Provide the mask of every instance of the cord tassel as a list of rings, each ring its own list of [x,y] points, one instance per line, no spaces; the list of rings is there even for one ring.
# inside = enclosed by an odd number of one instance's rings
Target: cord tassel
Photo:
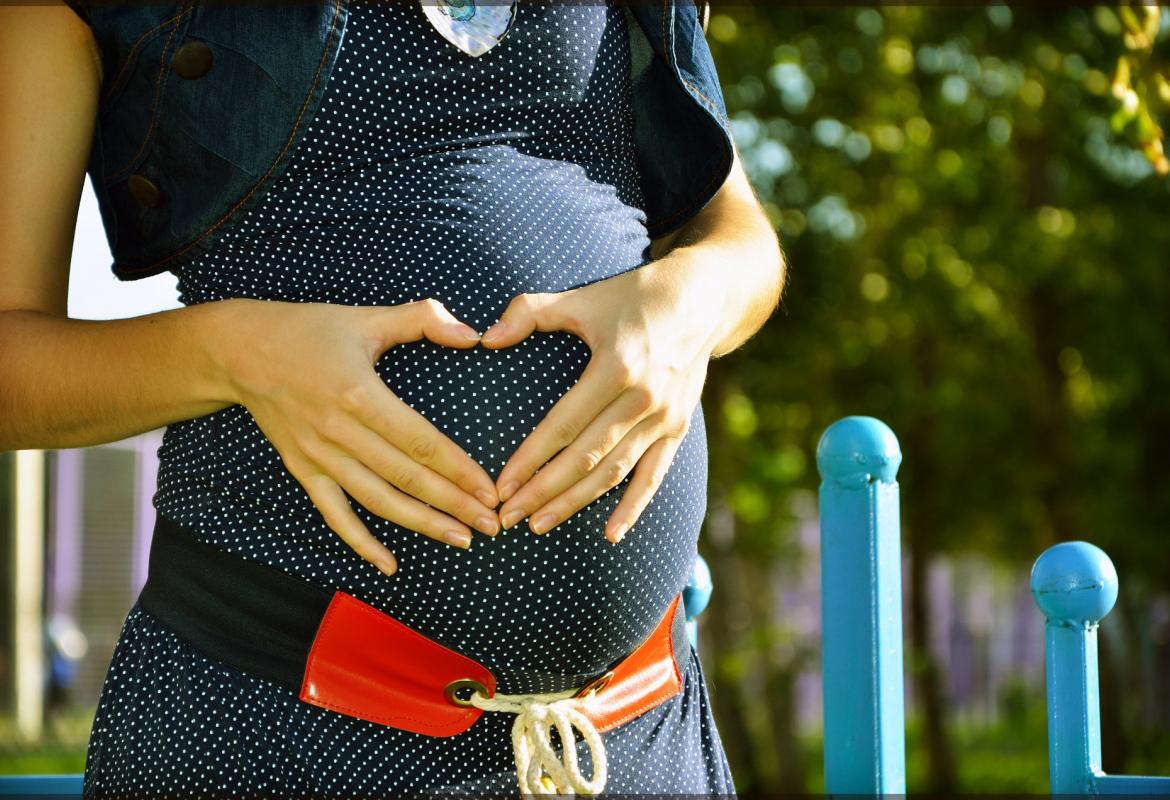
[[[520,794],[574,794],[595,795],[603,792],[607,777],[607,760],[603,740],[593,724],[581,711],[582,698],[577,696],[578,688],[560,692],[510,695],[498,694],[489,698],[475,692],[470,699],[470,704],[487,711],[503,711],[517,714],[512,729],[512,739]],[[574,728],[580,731],[589,749],[593,766],[593,777],[587,780],[580,771],[575,744]],[[562,743],[563,761],[552,747],[551,733],[554,726]]]

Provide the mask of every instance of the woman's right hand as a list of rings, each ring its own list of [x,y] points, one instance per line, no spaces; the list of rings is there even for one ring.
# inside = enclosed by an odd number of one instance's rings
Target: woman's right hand
[[[401,526],[455,546],[470,547],[471,526],[493,537],[500,530],[495,509],[499,502],[494,481],[475,460],[393,392],[373,368],[383,353],[394,345],[426,339],[446,347],[467,348],[477,345],[480,335],[432,299],[391,306],[355,306],[233,298],[219,302],[235,304],[231,325],[224,327],[224,365],[237,402],[247,408],[292,475],[301,484],[327,523],[352,549],[390,575],[398,569],[395,557],[365,526],[350,505],[342,489],[370,511]]]

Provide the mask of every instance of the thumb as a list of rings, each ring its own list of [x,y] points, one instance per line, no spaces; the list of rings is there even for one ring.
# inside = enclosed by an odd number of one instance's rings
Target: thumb
[[[518,295],[512,299],[497,323],[488,328],[481,338],[481,343],[487,348],[499,348],[511,346],[523,340],[535,330],[548,332],[564,330],[576,333],[579,326],[574,317],[567,313],[568,298],[572,296],[570,292],[550,293],[527,293]]]
[[[478,343],[479,335],[474,329],[458,320],[440,301],[430,298],[381,309],[376,325],[382,338],[383,349],[396,345],[415,341],[425,338],[438,344],[456,348],[468,348]]]

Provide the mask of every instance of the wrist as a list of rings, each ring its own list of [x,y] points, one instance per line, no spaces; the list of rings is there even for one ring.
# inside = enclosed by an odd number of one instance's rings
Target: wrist
[[[244,307],[256,301],[245,298],[229,298],[224,300],[209,302],[190,307],[192,312],[192,332],[200,358],[198,372],[201,378],[202,392],[210,399],[234,405],[243,402],[238,379],[241,354],[248,348],[241,346],[241,340],[247,338],[241,325],[240,313],[248,313]]]
[[[685,328],[687,336],[706,359],[713,358],[729,334],[730,328],[727,306],[730,289],[724,255],[718,248],[700,244],[694,244],[676,248],[654,264],[658,269],[648,277],[659,297]]]

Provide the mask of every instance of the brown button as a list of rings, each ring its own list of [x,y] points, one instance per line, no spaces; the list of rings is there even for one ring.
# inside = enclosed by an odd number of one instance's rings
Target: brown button
[[[173,61],[173,68],[180,77],[187,79],[194,79],[203,76],[211,67],[213,58],[211,48],[203,41],[193,40],[185,43],[176,51]]]
[[[154,208],[162,205],[162,195],[157,185],[148,178],[140,174],[134,174],[129,177],[128,183],[130,192],[138,201],[143,206]]]

